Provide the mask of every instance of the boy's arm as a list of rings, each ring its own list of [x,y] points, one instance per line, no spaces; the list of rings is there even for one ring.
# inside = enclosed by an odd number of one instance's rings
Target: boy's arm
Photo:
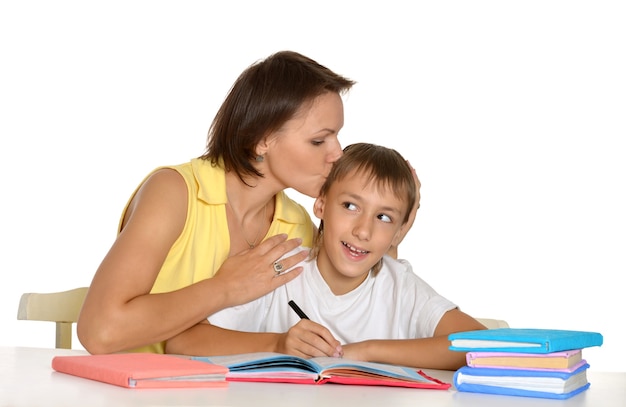
[[[466,364],[465,352],[449,351],[450,342],[447,338],[449,333],[474,330],[486,329],[486,327],[470,316],[455,308],[445,313],[438,324],[433,337],[427,338],[396,340],[370,340],[351,344],[343,345],[344,357],[349,359],[392,364],[429,369],[456,370]]]

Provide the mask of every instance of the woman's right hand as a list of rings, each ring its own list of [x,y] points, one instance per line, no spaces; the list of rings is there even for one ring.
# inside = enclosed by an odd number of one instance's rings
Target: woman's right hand
[[[306,259],[309,253],[307,249],[282,259],[285,254],[301,245],[301,239],[297,238],[288,240],[286,234],[280,234],[267,239],[254,248],[245,250],[228,258],[223,264],[212,279],[224,287],[224,292],[226,296],[226,306],[233,306],[243,304],[256,299],[272,291],[278,287],[296,278],[303,270],[302,266],[293,267],[300,262]],[[274,263],[279,261],[285,271],[277,273],[274,267]]]

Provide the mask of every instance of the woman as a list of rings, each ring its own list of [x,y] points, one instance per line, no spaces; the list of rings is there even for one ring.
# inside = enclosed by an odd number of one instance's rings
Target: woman
[[[337,137],[343,125],[343,103],[341,97],[354,83],[301,54],[284,50],[252,65],[237,79],[215,117],[209,132],[206,154],[189,162],[176,166],[158,168],[147,176],[131,197],[121,217],[118,236],[96,272],[85,300],[77,326],[78,337],[85,349],[94,354],[134,350],[164,353],[167,340],[187,330],[218,346],[223,341],[242,342],[242,350],[251,342],[245,333],[229,331],[200,322],[221,309],[248,302],[265,294],[296,277],[302,269],[297,267],[294,273],[279,273],[306,258],[306,252],[288,257],[275,264],[276,260],[299,245],[311,246],[315,228],[306,210],[286,196],[283,189],[292,188],[311,197],[316,197],[332,165],[343,154]],[[263,347],[263,334],[254,342]]]

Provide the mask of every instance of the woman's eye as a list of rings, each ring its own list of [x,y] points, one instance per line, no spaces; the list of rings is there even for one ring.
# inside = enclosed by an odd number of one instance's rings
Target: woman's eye
[[[318,146],[323,144],[325,142],[322,140],[312,140],[311,143],[313,146]]]

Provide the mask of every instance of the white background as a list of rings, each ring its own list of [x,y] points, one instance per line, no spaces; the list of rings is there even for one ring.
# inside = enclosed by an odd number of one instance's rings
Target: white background
[[[620,1],[341,1],[199,1],[4,1],[0,3],[0,155],[2,195],[0,206],[3,282],[0,286],[1,345],[53,346],[53,323],[15,320],[20,293],[57,291],[87,285],[112,242],[121,210],[136,184],[157,165],[182,163],[203,153],[209,124],[235,78],[250,64],[278,50],[294,49],[359,82],[345,99],[345,126],[340,137],[344,145],[362,140],[396,148],[415,166],[422,182],[422,209],[400,252],[432,286],[473,316],[505,319],[513,326],[597,331],[604,335],[605,345],[584,351],[593,370],[623,371],[626,359],[622,350],[626,333],[623,280],[626,269],[626,147],[626,6]],[[292,194],[308,207],[311,201]]]

